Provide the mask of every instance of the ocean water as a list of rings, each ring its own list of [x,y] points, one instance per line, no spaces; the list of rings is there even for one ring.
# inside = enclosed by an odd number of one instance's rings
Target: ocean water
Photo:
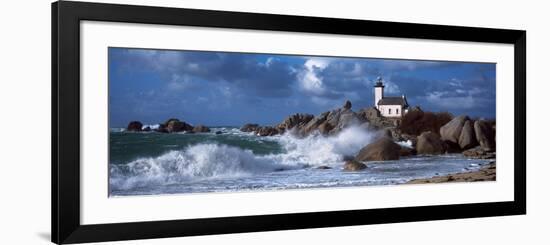
[[[109,196],[116,196],[214,192],[251,191],[309,188],[401,184],[413,179],[477,170],[490,160],[468,159],[459,154],[450,154],[438,156],[420,156],[404,157],[396,161],[368,162],[365,171],[352,172],[342,171],[345,156],[353,156],[364,146],[372,141],[376,134],[357,127],[351,127],[334,136],[311,135],[305,138],[296,138],[289,134],[265,137],[256,136],[251,133],[245,133],[234,127],[211,128],[212,132],[191,134],[182,133],[166,134],[151,132],[137,133],[125,132],[121,129],[111,129],[110,135],[109,174]],[[331,169],[317,169],[321,166],[327,166]],[[397,142],[406,146],[408,142]],[[223,134],[214,134],[219,130]]]

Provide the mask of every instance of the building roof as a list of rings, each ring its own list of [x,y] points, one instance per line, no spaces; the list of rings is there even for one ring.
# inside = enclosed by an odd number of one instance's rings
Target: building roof
[[[401,105],[405,107],[408,107],[408,103],[405,97],[404,96],[402,97],[384,97],[378,101],[378,105]]]

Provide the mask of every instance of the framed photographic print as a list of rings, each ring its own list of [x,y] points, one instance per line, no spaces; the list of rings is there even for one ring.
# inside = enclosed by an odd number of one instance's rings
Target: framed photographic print
[[[52,241],[58,244],[356,225],[526,214],[525,118],[526,31],[406,23],[262,14],[61,1],[52,4]]]

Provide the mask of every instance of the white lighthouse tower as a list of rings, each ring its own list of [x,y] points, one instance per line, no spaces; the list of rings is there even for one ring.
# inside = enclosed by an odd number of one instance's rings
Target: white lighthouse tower
[[[374,87],[374,104],[378,109],[378,104],[380,100],[384,97],[384,86],[382,82],[382,78],[378,76],[377,81]]]

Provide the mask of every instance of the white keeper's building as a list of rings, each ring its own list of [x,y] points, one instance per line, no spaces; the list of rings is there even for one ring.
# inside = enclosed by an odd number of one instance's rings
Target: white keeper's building
[[[388,97],[384,96],[384,85],[380,76],[374,87],[374,97],[375,99],[374,104],[375,106],[383,117],[392,117],[396,118],[401,117],[408,112],[409,106],[405,95],[394,97]]]

